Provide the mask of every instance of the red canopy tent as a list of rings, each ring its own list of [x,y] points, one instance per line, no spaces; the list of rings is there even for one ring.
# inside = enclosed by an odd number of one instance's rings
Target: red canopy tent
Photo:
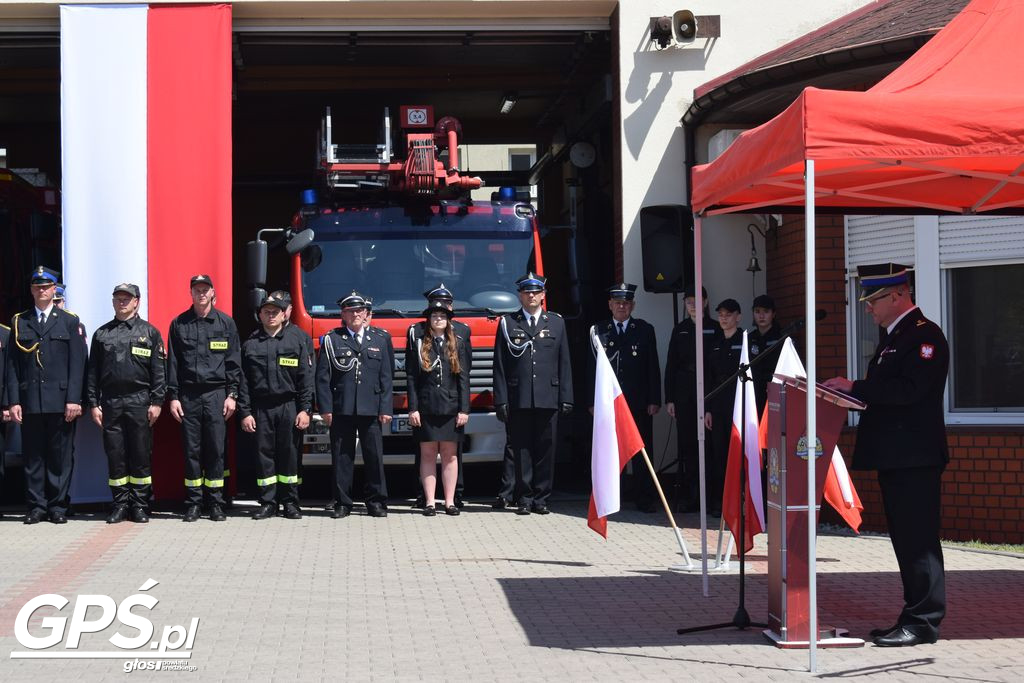
[[[791,212],[803,205],[805,214],[806,322],[806,368],[809,384],[816,380],[814,267],[815,261],[814,228],[816,206],[832,213],[872,212],[955,213],[1024,213],[1024,56],[1019,48],[1024,31],[1024,0],[975,0],[898,69],[865,93],[806,88],[791,106],[767,123],[741,134],[720,158],[693,170],[691,202],[695,213],[696,289],[703,284],[700,259],[701,217],[732,212]],[[817,633],[815,581],[815,526],[809,523],[811,634]],[[807,433],[817,433],[813,399],[807,405]],[[808,490],[814,490],[814,458],[808,458]],[[811,637],[810,670],[815,671],[815,641]],[[697,335],[697,353],[703,354],[701,335]],[[702,398],[704,378],[698,377],[698,392]]]

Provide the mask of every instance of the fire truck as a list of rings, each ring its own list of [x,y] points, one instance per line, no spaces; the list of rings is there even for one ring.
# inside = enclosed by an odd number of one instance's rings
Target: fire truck
[[[329,108],[323,119],[318,141],[318,188],[303,191],[302,204],[288,228],[262,229],[246,249],[253,307],[264,297],[268,252],[272,242],[284,247],[291,260],[290,283],[293,305],[292,320],[316,341],[341,323],[337,300],[354,290],[372,299],[372,324],[389,332],[394,344],[394,418],[384,433],[384,464],[414,463],[417,450],[408,420],[405,345],[409,326],[419,321],[426,304],[423,293],[441,283],[454,292],[456,317],[470,327],[473,347],[471,413],[463,446],[465,463],[501,460],[506,439],[504,426],[496,419],[492,398],[494,340],[500,315],[520,308],[514,282],[528,270],[543,273],[538,225],[533,205],[518,200],[513,186],[502,187],[487,201],[473,201],[468,193],[484,182],[459,170],[460,123],[451,116],[434,122],[431,106],[401,106],[399,120],[401,154],[392,149],[392,124],[388,109],[384,113],[380,142],[375,145],[340,145],[332,143],[332,116]],[[330,464],[329,429],[316,415],[304,437],[304,465]]]

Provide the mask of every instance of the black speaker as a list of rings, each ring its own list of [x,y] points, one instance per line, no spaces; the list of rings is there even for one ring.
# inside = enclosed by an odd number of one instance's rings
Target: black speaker
[[[693,247],[693,217],[690,207],[682,205],[658,205],[641,208],[640,214],[644,291],[655,293],[676,293],[683,292],[687,284],[692,283]]]

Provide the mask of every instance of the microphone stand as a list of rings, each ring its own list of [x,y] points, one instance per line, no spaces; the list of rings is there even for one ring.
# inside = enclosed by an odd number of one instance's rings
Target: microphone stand
[[[741,380],[741,417],[740,434],[741,438],[740,489],[740,512],[738,552],[739,572],[739,588],[738,605],[732,620],[728,622],[677,629],[678,635],[732,627],[742,631],[751,627],[768,628],[768,624],[752,621],[745,607],[745,536],[746,514],[746,414],[745,383],[753,380],[747,376],[747,371],[772,354],[764,352],[747,364],[740,364],[735,372],[705,396],[705,404],[723,391],[737,379]],[[777,347],[790,337],[805,324],[805,320],[801,319],[789,325],[781,331],[778,341],[773,346]]]

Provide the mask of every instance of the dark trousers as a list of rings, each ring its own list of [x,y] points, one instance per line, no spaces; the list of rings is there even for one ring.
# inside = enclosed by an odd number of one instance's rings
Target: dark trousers
[[[706,486],[708,506],[709,510],[716,511],[721,510],[729,445],[732,432],[732,403],[730,402],[728,408],[717,406],[713,408],[712,417],[711,443],[712,447],[705,455],[707,482]]]
[[[115,504],[148,509],[151,497],[152,482],[151,473],[152,431],[148,419],[148,399],[115,398],[102,401],[103,421],[103,441],[108,463],[108,481]]]
[[[552,409],[514,409],[510,411],[509,428],[515,458],[517,487],[521,490],[520,505],[546,505],[552,490],[557,432],[557,411]]]
[[[364,498],[365,502],[386,503],[387,493],[383,462],[383,446],[381,424],[377,416],[343,416],[335,412],[330,430],[332,457],[332,467],[334,478],[334,499],[337,504],[347,507],[353,506],[352,490],[357,434],[361,448],[364,466]]]
[[[630,461],[631,474],[627,476],[628,486],[625,490],[630,490],[633,501],[640,505],[647,505],[658,499],[654,482],[642,456]],[[646,406],[631,412],[645,447],[649,454],[653,449],[653,418],[647,413]]]
[[[506,440],[503,454],[501,478],[499,487],[498,496],[510,502],[517,502],[522,492],[517,486],[515,453],[513,449],[510,435],[508,433],[508,422],[506,422]]]
[[[294,398],[281,401],[273,401],[263,404],[257,402],[253,414],[256,424],[257,466],[259,493],[259,502],[264,504],[287,503],[298,504],[298,463],[302,437],[302,432],[294,426],[297,410]]]
[[[72,424],[65,421],[63,413],[24,414],[22,429],[22,446],[27,493],[28,511],[43,511],[67,513],[71,477],[72,453],[68,442],[72,435]]]
[[[226,422],[223,416],[223,406],[227,391],[222,387],[199,392],[185,391],[180,397],[184,414],[181,427],[185,456],[185,505],[201,505],[204,491],[209,504],[224,505],[223,497],[225,464],[224,457],[226,438]]]
[[[940,506],[942,469],[938,467],[878,471],[878,475],[890,538],[897,560],[903,585],[904,605],[897,623],[924,637],[938,637],[939,625],[945,614],[946,601],[943,557],[940,542]]]
[[[678,402],[676,406],[677,446],[679,462],[677,472],[677,479],[682,505],[686,508],[692,508],[699,504],[699,483],[700,479],[699,462],[698,425],[696,416],[697,406],[692,402]],[[705,429],[706,461],[709,464],[712,452],[710,432]]]

